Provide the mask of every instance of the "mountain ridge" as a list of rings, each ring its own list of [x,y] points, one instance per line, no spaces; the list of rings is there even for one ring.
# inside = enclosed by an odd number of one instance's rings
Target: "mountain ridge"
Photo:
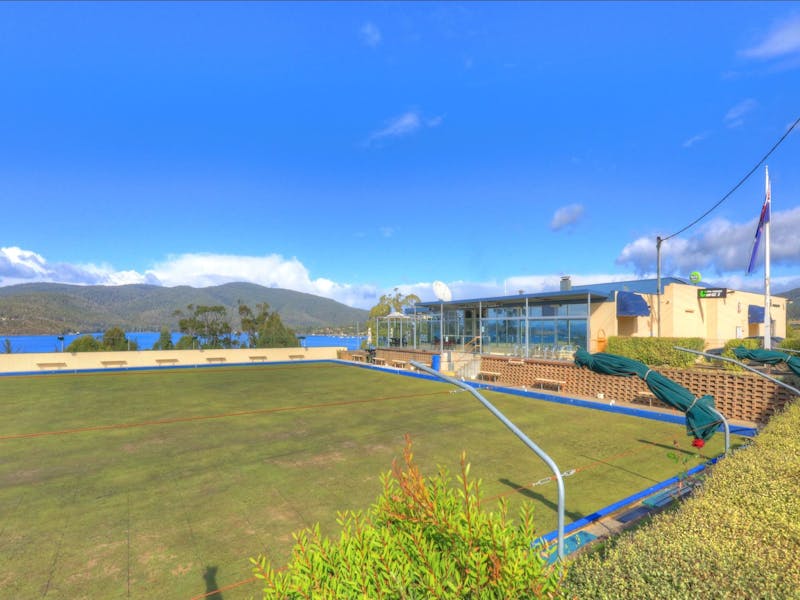
[[[119,327],[127,331],[143,330],[159,330],[164,326],[176,331],[178,319],[172,314],[177,310],[186,311],[188,305],[221,305],[225,307],[233,325],[237,326],[239,322],[237,305],[239,300],[253,308],[259,303],[266,302],[272,311],[276,311],[287,326],[297,330],[348,327],[367,320],[368,311],[350,307],[328,298],[281,288],[271,288],[252,283],[236,282],[201,288],[186,286],[167,287],[145,284],[132,284],[116,286],[89,286],[36,282],[0,287],[0,335],[55,334],[71,331],[103,331],[111,327]]]

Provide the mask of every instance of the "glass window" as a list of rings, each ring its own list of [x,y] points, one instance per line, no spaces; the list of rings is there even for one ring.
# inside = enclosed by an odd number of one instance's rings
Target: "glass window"
[[[522,315],[523,311],[523,307],[494,307],[486,310],[485,316],[489,318],[513,318]]]
[[[569,320],[569,343],[575,346],[579,346],[584,349],[588,349],[587,340],[587,321],[582,319]]]
[[[569,304],[569,310],[568,314],[571,316],[588,316],[588,305],[585,303],[581,303],[577,304]]]
[[[546,304],[542,306],[542,316],[547,317],[552,317],[556,316],[559,305],[555,304]]]

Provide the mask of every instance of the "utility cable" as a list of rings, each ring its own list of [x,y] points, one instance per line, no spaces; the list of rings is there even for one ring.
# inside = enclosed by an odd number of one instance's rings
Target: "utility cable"
[[[709,209],[699,217],[689,224],[678,231],[664,238],[660,238],[661,242],[668,240],[682,233],[695,225],[707,216],[724,202],[756,172],[756,171],[781,144],[795,128],[800,122],[799,117],[788,129],[783,135],[763,157],[731,190]]]

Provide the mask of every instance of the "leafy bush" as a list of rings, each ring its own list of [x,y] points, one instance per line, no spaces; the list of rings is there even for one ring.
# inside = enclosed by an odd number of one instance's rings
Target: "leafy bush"
[[[710,598],[800,598],[800,496],[797,492],[800,468],[800,404],[792,404],[784,413],[774,417],[753,443],[717,464],[702,488],[675,510],[661,514],[635,532],[622,534],[594,553],[579,556],[570,566],[562,588],[566,596],[574,598],[652,598],[665,599]]]
[[[91,352],[102,351],[103,347],[101,341],[97,339],[92,335],[86,334],[75,339],[67,346],[66,351],[71,353],[78,352]]]
[[[502,499],[496,512],[485,512],[480,503],[480,481],[469,479],[469,466],[463,453],[457,487],[451,487],[449,475],[445,470],[426,480],[413,460],[410,441],[407,436],[402,469],[395,460],[392,471],[382,477],[383,493],[367,514],[356,512],[341,513],[338,520],[342,528],[338,542],[321,535],[318,525],[294,535],[296,542],[287,570],[276,572],[263,555],[251,560],[256,577],[264,581],[263,597],[331,599],[348,598],[545,598],[558,596],[561,567],[547,567],[538,549],[530,546],[535,536],[531,508],[522,509],[517,526],[507,520],[507,503]]]
[[[800,351],[800,336],[795,335],[792,337],[788,337],[781,342],[779,346],[778,350],[783,349],[788,349]]]
[[[102,341],[89,334],[78,337],[67,346],[66,351],[71,353],[80,352],[115,351],[134,350],[138,350],[138,344],[134,341],[130,341],[126,338],[125,333],[121,328],[113,327],[105,331]]]
[[[688,368],[695,363],[697,356],[693,354],[676,350],[675,346],[683,347],[689,349],[703,351],[704,343],[703,338],[623,337],[613,336],[608,339],[607,352],[624,356],[640,361],[650,366],[666,366],[678,368]]]

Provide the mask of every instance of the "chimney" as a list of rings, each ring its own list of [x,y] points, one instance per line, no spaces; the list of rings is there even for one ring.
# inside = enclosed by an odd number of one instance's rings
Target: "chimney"
[[[571,290],[572,287],[571,282],[571,277],[568,275],[566,275],[561,277],[560,288],[561,291],[567,291]]]

